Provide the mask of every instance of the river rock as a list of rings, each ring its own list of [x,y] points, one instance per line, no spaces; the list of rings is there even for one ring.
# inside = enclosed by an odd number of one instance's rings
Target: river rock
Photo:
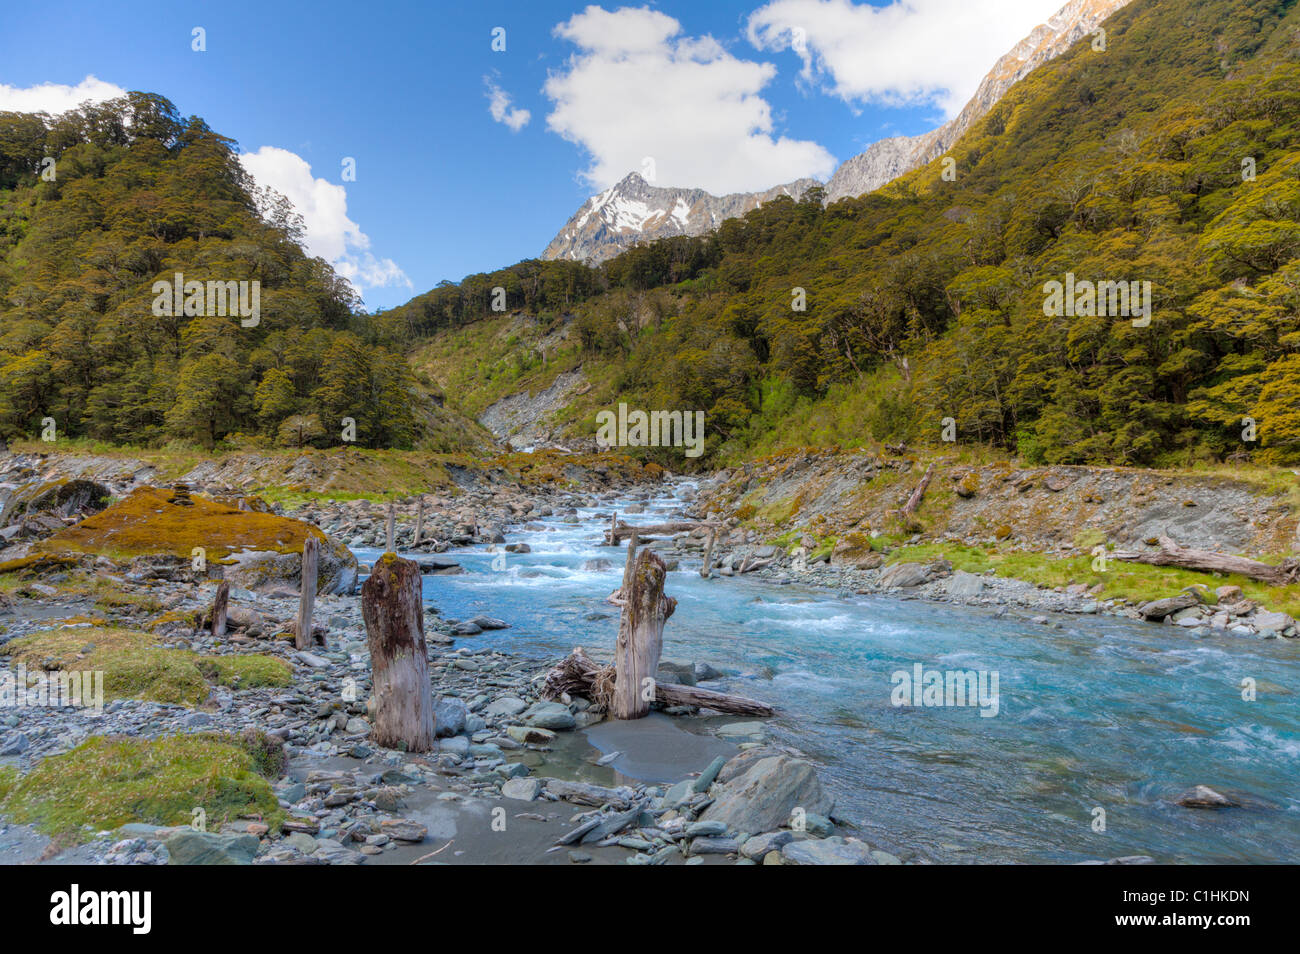
[[[753,836],[743,843],[740,850],[743,856],[755,860],[762,860],[770,851],[778,851],[793,840],[793,834],[787,830],[779,830]]]
[[[388,835],[394,840],[411,843],[418,843],[424,841],[427,836],[427,827],[416,822],[405,819],[386,819],[380,822],[381,832]]]
[[[1261,632],[1272,631],[1282,633],[1295,625],[1295,620],[1286,613],[1278,612],[1258,611],[1251,620],[1256,629]]]
[[[656,678],[658,682],[669,684],[678,684],[692,686],[696,685],[696,675],[694,666],[689,663],[684,663],[667,660],[661,660],[656,673]]]
[[[956,570],[946,583],[946,591],[948,596],[957,599],[965,599],[977,596],[983,592],[985,585],[983,580],[977,575],[961,570]]]
[[[524,801],[534,801],[539,797],[542,787],[541,781],[533,777],[518,777],[509,779],[501,786],[501,792],[504,797]]]
[[[869,846],[857,839],[835,837],[824,839],[811,839],[787,843],[781,850],[783,861],[788,864],[803,865],[877,865],[877,861],[873,856]]]
[[[1181,610],[1197,605],[1198,601],[1196,597],[1188,592],[1175,596],[1148,602],[1141,605],[1138,611],[1146,619],[1152,621],[1159,621]]]
[[[512,717],[522,712],[527,708],[527,704],[522,699],[512,696],[503,696],[496,699],[482,710],[485,715],[493,717]]]
[[[548,702],[544,701],[533,704],[523,715],[522,720],[526,725],[551,730],[572,730],[576,724],[576,719],[568,706],[558,702]]]
[[[544,745],[554,741],[555,733],[545,728],[532,726],[507,726],[506,731],[508,737],[521,744],[539,744]]]
[[[725,676],[724,672],[705,662],[697,662],[695,665],[695,677],[697,681],[704,681],[721,679]]]
[[[248,834],[222,834],[183,829],[170,835],[165,843],[169,854],[169,863],[175,865],[250,865],[259,847],[259,838]]]
[[[927,565],[916,563],[900,563],[887,568],[882,573],[880,579],[881,585],[887,587],[909,588],[921,585],[927,582],[930,577],[930,569]]]
[[[509,628],[509,624],[502,620],[484,615],[473,617],[469,622],[477,627],[481,630],[499,630]]]
[[[1221,809],[1241,806],[1239,802],[1205,785],[1198,785],[1179,796],[1176,803],[1184,807],[1202,809]]]
[[[814,768],[808,761],[781,754],[760,760],[723,787],[715,802],[706,809],[700,820],[724,822],[730,829],[750,832],[775,830],[788,824],[795,809],[800,807],[806,812],[829,815],[835,802],[822,788]]]
[[[464,701],[456,697],[444,696],[436,700],[434,704],[434,712],[436,732],[439,737],[447,737],[457,735],[465,730],[468,709]]]

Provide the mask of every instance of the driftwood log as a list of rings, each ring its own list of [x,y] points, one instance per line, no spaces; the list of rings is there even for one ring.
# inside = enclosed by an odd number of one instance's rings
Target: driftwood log
[[[388,748],[404,748],[409,752],[428,752],[435,744],[435,720],[428,667],[421,598],[421,574],[418,565],[389,552],[379,559],[362,587],[361,606],[371,658],[375,704],[372,737],[376,743]]]
[[[541,691],[542,697],[551,701],[566,695],[579,695],[589,698],[598,705],[607,707],[614,680],[614,667],[601,665],[589,658],[581,648],[576,648],[549,672]],[[753,717],[768,717],[774,714],[773,708],[766,704],[743,696],[721,693],[697,687],[656,681],[654,701],[665,706],[686,706],[710,709],[725,713]]]
[[[935,465],[932,461],[928,466],[920,482],[902,509],[902,515],[907,516],[914,514],[921,502],[924,494],[931,480]]]
[[[676,600],[663,594],[666,567],[661,558],[650,550],[636,551],[636,540],[634,536],[629,542],[623,585],[623,602],[615,653],[615,679],[609,707],[610,714],[617,719],[637,719],[649,714],[662,647],[664,624],[675,610]]]
[[[317,590],[319,550],[319,540],[314,536],[308,535],[304,543],[301,571],[300,605],[295,625],[295,647],[300,650],[310,649],[313,644],[312,621]]]
[[[1288,558],[1275,566],[1235,555],[1182,547],[1165,535],[1158,539],[1161,548],[1157,552],[1117,551],[1108,554],[1110,559],[1128,562],[1138,562],[1156,566],[1173,566],[1186,569],[1227,574],[1238,574],[1273,585],[1284,585],[1300,581],[1300,559]]]
[[[621,540],[635,535],[643,539],[656,535],[670,535],[675,533],[692,531],[701,527],[710,527],[714,525],[701,521],[671,521],[654,525],[634,526],[615,520],[605,535],[605,545],[618,545]]]

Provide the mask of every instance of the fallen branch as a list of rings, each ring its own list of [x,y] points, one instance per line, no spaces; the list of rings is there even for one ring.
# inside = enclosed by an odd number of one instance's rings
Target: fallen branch
[[[711,527],[716,526],[705,521],[671,521],[659,524],[640,526],[633,526],[617,520],[605,534],[605,545],[617,545],[621,540],[635,535],[644,540],[649,535],[669,535],[682,532],[688,532],[703,527]]]
[[[1289,557],[1276,566],[1242,557],[1205,550],[1181,547],[1169,537],[1161,536],[1159,540],[1160,550],[1156,552],[1116,551],[1107,555],[1112,559],[1128,562],[1138,562],[1156,566],[1173,566],[1186,569],[1227,574],[1239,574],[1249,578],[1274,585],[1284,585],[1300,581],[1300,560]]]
[[[739,574],[743,574],[755,571],[763,568],[773,563],[776,558],[767,558],[763,559],[755,558],[746,558],[737,571]]]
[[[586,656],[582,648],[576,648],[548,673],[540,693],[543,699],[554,700],[566,696],[581,695],[598,705],[607,706],[613,686],[613,667],[600,665]],[[697,687],[655,681],[655,702],[665,706],[686,706],[711,709],[730,714],[759,717],[773,716],[775,710],[767,704],[741,696],[722,693]]]
[[[935,466],[933,461],[928,466],[919,484],[903,508],[901,512],[903,516],[908,516],[914,513],[919,506],[923,496],[930,482]]]

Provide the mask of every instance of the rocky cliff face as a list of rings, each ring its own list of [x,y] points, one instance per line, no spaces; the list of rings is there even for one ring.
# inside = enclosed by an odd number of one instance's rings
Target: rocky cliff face
[[[977,121],[985,115],[1015,83],[1039,66],[1059,55],[1080,39],[1092,33],[1106,19],[1130,0],[1072,0],[1045,23],[1040,25],[997,61],[959,114],[939,128],[915,137],[895,137],[874,143],[863,152],[840,165],[827,185],[827,201],[865,194],[942,155]]]
[[[719,197],[697,189],[657,187],[647,183],[638,173],[631,173],[616,185],[587,200],[543,252],[543,258],[580,260],[595,264],[614,256],[638,243],[679,235],[695,236],[711,231],[726,219],[740,216],[783,194],[798,199],[810,188],[821,184],[812,179],[802,179],[758,193],[737,193]]]

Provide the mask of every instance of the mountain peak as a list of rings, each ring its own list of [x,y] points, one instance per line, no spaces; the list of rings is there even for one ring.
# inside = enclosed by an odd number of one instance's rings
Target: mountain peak
[[[802,179],[761,192],[715,196],[700,189],[661,187],[650,184],[637,172],[631,172],[615,185],[588,199],[543,252],[543,258],[577,260],[593,264],[606,260],[639,243],[679,235],[699,235],[713,230],[726,219],[737,217],[781,195],[786,195],[798,200],[810,187],[822,185],[814,179]]]

